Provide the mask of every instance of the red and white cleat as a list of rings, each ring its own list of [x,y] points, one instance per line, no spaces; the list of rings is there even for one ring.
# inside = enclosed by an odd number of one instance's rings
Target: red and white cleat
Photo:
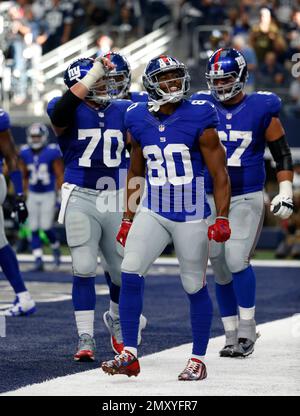
[[[95,359],[95,351],[96,347],[94,338],[93,338],[88,334],[82,334],[79,339],[78,348],[77,352],[74,356],[74,360],[78,362],[93,362]]]
[[[140,367],[138,359],[131,353],[126,350],[120,354],[115,356],[113,360],[101,363],[101,367],[104,372],[112,375],[119,374],[123,374],[129,377],[133,376],[137,376],[140,372]]]
[[[188,361],[187,365],[183,371],[179,374],[178,379],[179,380],[184,381],[188,381],[201,380],[206,378],[207,376],[206,366],[205,365],[202,361],[195,358],[193,358]]]

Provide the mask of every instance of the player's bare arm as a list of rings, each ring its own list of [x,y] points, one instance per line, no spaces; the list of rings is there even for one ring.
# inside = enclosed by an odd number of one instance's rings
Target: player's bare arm
[[[6,130],[1,132],[0,133],[0,152],[3,156],[5,160],[7,167],[9,173],[18,169],[19,168],[18,163],[18,156],[17,152],[10,130]]]
[[[62,159],[61,158],[53,161],[53,169],[56,179],[56,189],[59,190],[60,190],[62,185],[64,181],[64,164]]]
[[[127,176],[126,193],[126,210],[124,213],[124,218],[131,220],[133,220],[137,206],[139,205],[141,196],[143,192],[144,187],[145,167],[145,161],[142,150],[141,146],[135,141],[129,133],[127,133],[128,141],[131,145],[130,161],[130,165]]]
[[[224,148],[221,143],[217,132],[214,128],[205,129],[199,140],[199,146],[209,172],[212,177],[214,186],[214,196],[217,212],[217,216],[224,217],[228,217],[231,193],[230,182],[226,166],[226,157]]]
[[[19,166],[22,173],[23,181],[23,185],[24,193],[27,193],[29,186],[29,171],[26,165],[21,158],[19,161]]]
[[[293,166],[291,152],[285,136],[285,131],[278,117],[273,117],[270,124],[266,130],[265,137],[271,153],[276,164],[276,174],[279,187],[279,193],[271,202],[271,211],[276,215],[284,219],[288,218],[293,213],[293,192],[292,188],[293,176]]]

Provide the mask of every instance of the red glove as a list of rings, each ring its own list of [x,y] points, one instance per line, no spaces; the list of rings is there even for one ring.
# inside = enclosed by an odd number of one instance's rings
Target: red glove
[[[126,219],[122,219],[122,222],[118,233],[116,238],[119,243],[124,247],[125,247],[127,237],[132,224],[132,220]]]
[[[230,237],[231,233],[231,230],[229,225],[229,221],[227,218],[221,217],[217,217],[215,222],[214,224],[209,226],[208,231],[208,236],[209,240],[214,240],[217,242],[223,242],[227,241]]]

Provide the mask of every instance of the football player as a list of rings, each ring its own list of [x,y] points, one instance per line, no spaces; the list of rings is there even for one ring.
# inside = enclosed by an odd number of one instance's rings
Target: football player
[[[263,186],[265,182],[264,151],[267,144],[276,163],[279,193],[271,202],[271,211],[277,216],[283,219],[287,218],[293,213],[292,185],[293,175],[291,154],[279,116],[281,102],[278,96],[270,92],[261,91],[246,95],[243,90],[248,76],[247,64],[242,54],[234,49],[218,49],[209,59],[206,74],[209,91],[196,93],[190,99],[195,100],[209,100],[216,108],[221,122],[218,128],[219,136],[226,149],[228,171],[231,179],[232,195],[229,216],[232,231],[231,238],[222,245],[211,242],[210,251],[210,258],[216,281],[216,293],[226,337],[225,346],[220,352],[221,357],[245,357],[252,353],[257,336],[255,318],[255,276],[250,260],[262,227],[264,216]],[[208,174],[206,179],[206,190],[210,195],[213,191],[213,182]],[[211,222],[217,215],[212,195],[208,199],[212,210]]]
[[[78,349],[73,359],[77,361],[91,361],[95,360],[94,313],[96,300],[95,291],[95,280],[99,247],[105,260],[107,270],[114,284],[120,287],[121,279],[120,268],[122,257],[117,251],[115,238],[121,219],[121,207],[118,208],[118,202],[123,200],[122,191],[124,183],[120,172],[123,168],[126,176],[125,152],[126,130],[124,123],[124,115],[131,102],[127,100],[111,100],[107,90],[108,80],[107,73],[115,66],[106,58],[75,60],[65,71],[64,81],[69,90],[60,98],[54,98],[48,105],[48,112],[62,152],[65,165],[64,185],[62,187],[62,201],[59,219],[65,224],[68,244],[71,252],[74,279],[72,295],[79,338]],[[119,307],[111,302],[110,312],[115,332],[120,331],[119,316]]]
[[[139,375],[140,369],[137,353],[137,347],[139,320],[143,305],[144,278],[149,268],[172,239],[180,266],[180,275],[183,286],[190,302],[190,312],[193,340],[193,349],[185,369],[178,375],[179,380],[200,380],[206,378],[206,368],[204,358],[208,342],[212,316],[212,306],[205,280],[208,254],[208,234],[218,241],[226,241],[230,235],[228,216],[230,197],[230,184],[226,170],[225,153],[215,129],[218,123],[218,117],[213,105],[205,101],[186,101],[183,96],[188,92],[190,77],[184,64],[170,56],[160,56],[150,61],[146,67],[143,82],[150,99],[150,103],[134,103],[127,109],[126,122],[132,147],[127,183],[127,204],[117,239],[125,248],[122,266],[122,282],[120,296],[120,317],[125,350],[112,360],[102,363],[102,371],[111,374]],[[213,176],[215,188],[214,194],[217,208],[217,218],[215,224],[208,229],[206,218],[211,214],[206,200],[203,174],[204,160]],[[147,191],[143,199],[143,205],[134,216],[142,194],[141,188],[142,182],[136,183],[146,175]],[[136,207],[133,200],[138,195]]]
[[[60,245],[55,233],[53,226],[57,196],[56,195],[56,189],[59,193],[63,182],[63,164],[60,150],[56,144],[48,144],[48,138],[49,132],[46,125],[39,123],[34,123],[27,128],[27,145],[22,146],[20,153],[21,165],[26,186],[27,193],[27,202],[29,213],[29,224],[32,234],[32,238],[31,242],[33,254],[35,258],[35,266],[33,271],[43,271],[42,248],[42,243],[39,234],[39,230],[43,230],[48,238],[53,252],[54,262],[57,267],[60,265]]]
[[[108,80],[108,88],[109,96],[113,99],[127,99],[134,102],[139,102],[148,101],[148,96],[147,92],[129,92],[131,84],[131,70],[129,62],[124,55],[114,52],[110,52],[104,55],[104,58],[108,59],[115,67],[107,74]],[[122,337],[118,314],[114,313],[118,308],[119,300],[120,286],[115,284],[112,280],[108,271],[104,256],[102,254],[100,249],[99,254],[101,259],[101,263],[104,269],[104,273],[110,292],[110,310],[105,312],[103,316],[103,320],[111,335],[111,344],[112,348],[115,353],[121,353],[124,347]],[[144,329],[148,320],[141,314],[140,323],[140,328]],[[126,159],[127,163],[129,159],[129,145],[127,142]],[[139,333],[139,339],[138,343],[140,344],[141,340],[141,333]]]
[[[5,235],[3,211],[2,205],[6,197],[7,189],[4,175],[2,174],[3,160],[5,160],[9,176],[13,184],[16,195],[16,200],[13,214],[17,219],[19,223],[23,223],[27,220],[28,213],[24,198],[23,192],[22,175],[18,163],[18,156],[12,135],[10,129],[10,121],[9,116],[4,110],[0,109],[0,265],[4,274],[11,285],[16,295],[14,304],[3,313],[7,316],[16,316],[29,315],[35,312],[35,304],[28,291],[21,276],[17,259],[15,254],[8,242]]]

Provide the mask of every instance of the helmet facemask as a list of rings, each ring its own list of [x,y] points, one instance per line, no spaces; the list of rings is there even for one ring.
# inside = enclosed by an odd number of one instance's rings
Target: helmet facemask
[[[28,128],[27,133],[27,142],[30,147],[34,150],[38,150],[42,148],[47,144],[48,140],[48,130],[46,126],[38,124],[33,124]]]
[[[107,76],[104,76],[97,81],[86,96],[85,99],[89,101],[91,101],[97,104],[107,104],[111,101],[111,97],[109,94],[109,80]]]
[[[162,105],[168,103],[174,103],[178,102],[182,100],[189,89],[190,85],[190,77],[186,70],[184,65],[178,65],[174,66],[169,66],[165,68],[157,70],[152,73],[147,75],[145,74],[143,78],[144,85],[149,94],[151,100],[158,105]],[[168,74],[170,73],[174,73],[174,77],[170,78],[165,78],[164,74]]]
[[[130,84],[131,81],[126,71],[119,71],[115,73],[113,72],[108,75],[108,92],[109,96],[113,99],[121,99],[125,97],[128,93],[129,92]]]

